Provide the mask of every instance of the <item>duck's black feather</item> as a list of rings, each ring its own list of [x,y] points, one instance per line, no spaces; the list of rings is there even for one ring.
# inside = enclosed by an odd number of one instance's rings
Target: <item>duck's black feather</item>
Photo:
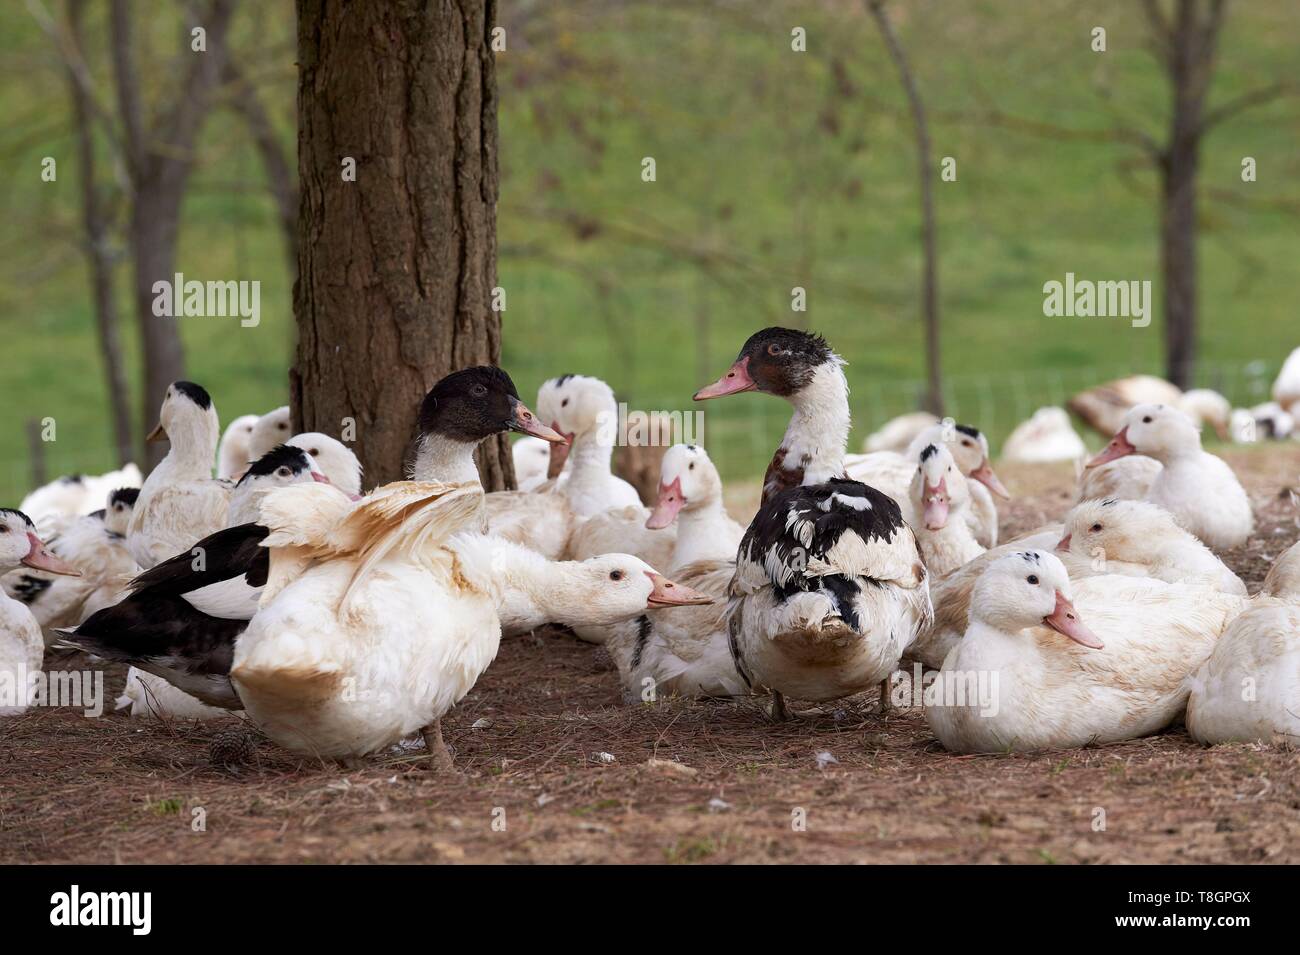
[[[132,592],[138,594],[146,592],[160,596],[179,596],[212,584],[242,576],[250,587],[264,587],[269,571],[269,552],[260,545],[269,533],[267,528],[255,523],[248,523],[221,530],[197,542],[191,549],[174,556],[137,576],[129,585]],[[196,551],[201,552],[203,560],[200,564]]]

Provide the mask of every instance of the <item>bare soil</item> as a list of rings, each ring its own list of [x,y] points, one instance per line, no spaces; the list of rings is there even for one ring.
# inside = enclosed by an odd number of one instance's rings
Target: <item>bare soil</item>
[[[604,651],[559,632],[546,631],[508,642],[473,692],[443,723],[461,775],[447,778],[430,770],[422,750],[372,759],[355,771],[294,758],[232,718],[203,724],[129,719],[116,714],[90,720],[69,709],[35,709],[0,728],[0,862],[928,862],[1049,863],[1300,862],[1300,753],[1286,747],[1237,744],[1203,749],[1178,729],[1144,740],[1055,753],[967,757],[945,753],[915,709],[878,715],[872,694],[809,711],[795,724],[767,724],[756,701],[734,704],[670,701],[631,707],[620,703],[616,676]],[[1300,534],[1300,445],[1226,453],[1254,497],[1260,529],[1249,544],[1225,556],[1254,591],[1274,558]],[[1004,513],[1004,537],[1061,516],[1070,503],[1073,473],[1065,467],[1006,467],[1003,477],[1017,497]],[[214,763],[210,752],[242,743],[251,753],[229,769]],[[125,673],[110,666],[108,688],[119,690]],[[50,666],[88,666],[76,657]],[[753,498],[736,495],[736,514]]]

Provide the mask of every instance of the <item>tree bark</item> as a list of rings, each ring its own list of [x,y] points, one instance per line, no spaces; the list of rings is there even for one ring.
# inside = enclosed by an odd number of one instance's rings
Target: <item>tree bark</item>
[[[908,98],[913,122],[917,147],[922,208],[922,236],[923,270],[922,280],[923,314],[926,350],[927,388],[924,400],[925,410],[941,417],[944,413],[939,318],[937,262],[937,233],[933,194],[933,182],[936,171],[932,163],[930,138],[924,105],[904,51],[885,10],[883,0],[868,0],[868,7],[878,25]]]
[[[123,362],[114,289],[109,227],[100,198],[96,175],[95,154],[90,93],[77,74],[77,67],[70,58],[67,69],[73,106],[88,268],[90,272],[94,307],[104,371],[118,465],[122,466],[134,459],[136,451],[132,436],[129,392]],[[82,24],[86,0],[69,0],[67,9],[69,30],[69,55],[84,65]]]
[[[294,302],[299,341],[290,383],[294,419],[300,428],[339,435],[347,418],[355,421],[356,450],[370,485],[400,479],[421,399],[436,380],[457,368],[500,361],[501,322],[490,301],[496,283],[497,91],[490,34],[495,18],[495,0],[337,4],[321,0],[298,0],[299,118],[299,267]],[[501,436],[480,448],[479,469],[487,490],[514,485],[508,442]],[[343,161],[355,159],[356,181],[343,180]]]
[[[118,101],[123,123],[126,155],[132,193],[129,236],[133,257],[133,300],[141,337],[144,365],[143,421],[146,432],[153,427],[167,385],[184,375],[184,354],[176,318],[153,315],[154,283],[161,280],[173,281],[177,235],[182,204],[193,162],[193,146],[211,105],[211,95],[222,74],[227,51],[225,39],[236,0],[212,0],[200,22],[206,32],[206,52],[196,52],[174,103],[153,127],[146,123],[134,64],[130,4],[125,0],[113,0],[110,19],[111,50]],[[165,449],[161,444],[146,445],[146,467],[157,463]]]

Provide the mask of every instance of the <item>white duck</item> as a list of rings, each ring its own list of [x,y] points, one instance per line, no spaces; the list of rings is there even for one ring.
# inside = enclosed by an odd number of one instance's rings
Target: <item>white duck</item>
[[[1227,440],[1230,436],[1231,403],[1221,394],[1210,389],[1193,389],[1183,393],[1175,405],[1194,422],[1199,429],[1209,425],[1221,440]]]
[[[965,518],[971,499],[968,482],[957,466],[947,445],[937,446],[932,444],[925,447],[920,453],[909,491],[912,512],[921,516],[912,526],[928,570],[934,576],[945,576],[986,551],[975,538]]]
[[[136,464],[127,464],[122,468],[96,476],[74,475],[61,477],[28,494],[18,508],[33,520],[40,534],[50,536],[61,531],[73,518],[90,514],[102,508],[109,493],[120,488],[139,488],[143,478]]]
[[[1300,542],[1279,557],[1249,609],[1237,616],[1223,633],[1210,656],[1191,681],[1192,688],[1185,721],[1191,737],[1206,744],[1233,741],[1300,741]]]
[[[347,759],[383,749],[415,730],[423,730],[431,753],[444,767],[450,763],[439,729],[439,718],[466,694],[497,652],[503,616],[519,628],[556,613],[571,612],[588,619],[617,619],[657,606],[704,599],[664,579],[636,558],[612,554],[579,566],[553,564],[522,547],[502,548],[472,531],[482,504],[482,486],[401,482],[383,487],[355,505],[326,534],[278,516],[299,489],[287,489],[269,497],[261,515],[272,531],[264,543],[271,551],[271,568],[262,607],[236,646],[231,678],[249,715],[270,736],[291,750]],[[304,555],[313,562],[303,571]]]
[[[845,458],[845,469],[850,478],[861,481],[887,494],[898,503],[907,522],[914,525],[920,517],[912,512],[909,488],[920,452],[929,445],[945,444],[963,473],[977,483],[970,484],[971,504],[964,517],[979,543],[985,547],[996,546],[999,532],[997,510],[993,495],[1007,499],[1010,495],[990,466],[988,439],[977,428],[956,424],[949,419],[921,431],[904,454],[884,452],[862,455],[850,455]]]
[[[1244,600],[1200,588],[1189,588],[1147,579],[1108,576],[1072,582],[1060,560],[1045,551],[1026,551],[1001,557],[990,565],[975,584],[968,629],[945,659],[939,677],[926,691],[926,720],[942,744],[953,752],[1002,752],[1068,748],[1145,736],[1165,728],[1181,714],[1188,696],[1187,676],[1208,657],[1220,633]]]
[[[1249,498],[1229,466],[1221,459],[1202,451],[1199,431],[1186,415],[1169,405],[1137,405],[1125,415],[1124,424],[1107,447],[1087,465],[1092,468],[1134,453],[1150,456],[1164,465],[1151,486],[1147,499],[1173,514],[1178,523],[1214,549],[1232,548],[1244,543],[1253,531],[1254,521]]]
[[[0,592],[0,716],[21,714],[28,707],[29,677],[41,671],[45,646],[40,627],[24,604]],[[15,509],[0,508],[0,573],[6,573],[20,566],[63,574],[75,574],[76,570],[48,552],[35,532],[35,526],[25,514]]]
[[[295,435],[285,443],[289,446],[305,450],[312,460],[314,470],[319,472],[332,484],[346,495],[355,496],[360,495],[363,469],[355,453],[341,442],[323,433],[308,432]]]
[[[1104,500],[1082,502],[1074,507],[1064,518],[1063,536],[1056,550],[1069,552],[1081,562],[1088,562],[1097,572],[1130,576],[1149,576],[1170,583],[1180,583],[1211,588],[1226,594],[1246,596],[1245,584],[1204,543],[1178,525],[1170,513],[1148,501]]]
[[[49,549],[61,560],[78,571],[79,577],[26,568],[10,572],[2,578],[4,591],[27,606],[50,642],[55,640],[55,629],[73,626],[100,609],[121,599],[131,579],[140,570],[125,547],[124,535],[139,490],[135,488],[122,488],[109,493],[106,509],[75,519],[58,538],[49,541]]]
[[[938,423],[940,419],[928,412],[919,411],[905,414],[889,420],[881,428],[867,436],[863,443],[862,449],[864,453],[887,451],[905,453],[915,439],[922,432]]]
[[[248,447],[249,461],[256,461],[275,447],[286,442],[293,433],[291,429],[291,409],[286,405],[277,408],[259,417],[249,437]]]
[[[143,483],[127,534],[127,547],[138,564],[145,570],[187,548],[200,538],[223,526],[229,504],[230,483],[212,479],[212,463],[218,436],[218,415],[207,392],[193,382],[177,381],[168,387],[160,412],[160,422],[148,439],[170,441],[169,452]]]
[[[1161,463],[1153,458],[1138,454],[1131,454],[1107,462],[1099,466],[1086,467],[1079,476],[1078,501],[1109,499],[1122,500],[1144,500],[1162,469]]]
[[[753,390],[785,397],[795,407],[792,419],[765,476],[763,501],[739,548],[728,619],[733,657],[748,686],[772,690],[774,718],[785,718],[784,694],[819,702],[860,692],[886,678],[932,613],[924,565],[915,538],[894,501],[877,490],[843,478],[844,453],[850,421],[843,362],[820,337],[792,329],[767,328],[749,337],[728,373],[696,394],[697,401]]]
[[[248,414],[238,417],[229,423],[223,433],[219,442],[217,456],[217,478],[237,479],[252,461],[250,449],[253,430],[259,419],[257,415]]]
[[[578,636],[604,644],[619,670],[626,697],[635,701],[652,688],[649,695],[730,696],[747,691],[731,657],[725,613],[729,585],[735,571],[735,553],[745,530],[728,516],[723,506],[721,479],[703,447],[679,444],[667,450],[662,461],[658,501],[646,524],[658,530],[676,523],[679,528],[670,563],[675,580],[716,599],[715,605],[666,613],[650,613],[632,622],[593,634],[579,628]]]
[[[1039,409],[1026,421],[1017,426],[1007,438],[1002,447],[1002,460],[1032,463],[1064,461],[1076,461],[1086,456],[1087,451],[1082,439],[1074,429],[1064,408],[1050,406]]]
[[[1293,349],[1284,363],[1272,388],[1272,399],[1285,410],[1294,415],[1300,415],[1300,347]]]

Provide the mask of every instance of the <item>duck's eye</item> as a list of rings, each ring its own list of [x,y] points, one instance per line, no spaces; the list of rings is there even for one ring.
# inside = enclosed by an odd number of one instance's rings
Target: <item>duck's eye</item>
[[[475,384],[471,389],[471,394],[476,397],[484,397],[487,393],[487,387],[481,384]]]
[[[0,533],[8,533],[10,528],[6,525],[0,524]]]
[[[1039,579],[1037,575],[1031,575],[1026,578],[1028,583],[1032,585],[1036,585],[1039,583]]]
[[[695,466],[695,462],[693,462],[689,464],[688,470],[694,470]]]
[[[1103,529],[1103,525],[1100,523],[1096,523],[1089,529],[1093,532],[1098,532]]]
[[[288,429],[288,427],[287,423],[282,423],[278,425],[279,430],[283,431]]]
[[[561,403],[562,408],[563,407],[567,407],[569,403],[569,399],[568,398],[564,398]]]
[[[971,447],[971,442],[968,440],[964,439],[961,444],[965,447]]]
[[[619,570],[610,571],[609,578],[612,581],[618,581],[622,580],[624,575],[623,571]]]
[[[277,475],[282,478],[287,478],[291,476],[291,470],[287,467],[280,467],[277,471]]]
[[[318,449],[312,449],[308,451],[308,454],[314,457],[320,453]]]
[[[781,348],[775,343],[768,345],[767,350],[768,354],[775,357],[781,355]]]
[[[1143,417],[1143,423],[1152,423],[1153,417],[1148,415]]]

